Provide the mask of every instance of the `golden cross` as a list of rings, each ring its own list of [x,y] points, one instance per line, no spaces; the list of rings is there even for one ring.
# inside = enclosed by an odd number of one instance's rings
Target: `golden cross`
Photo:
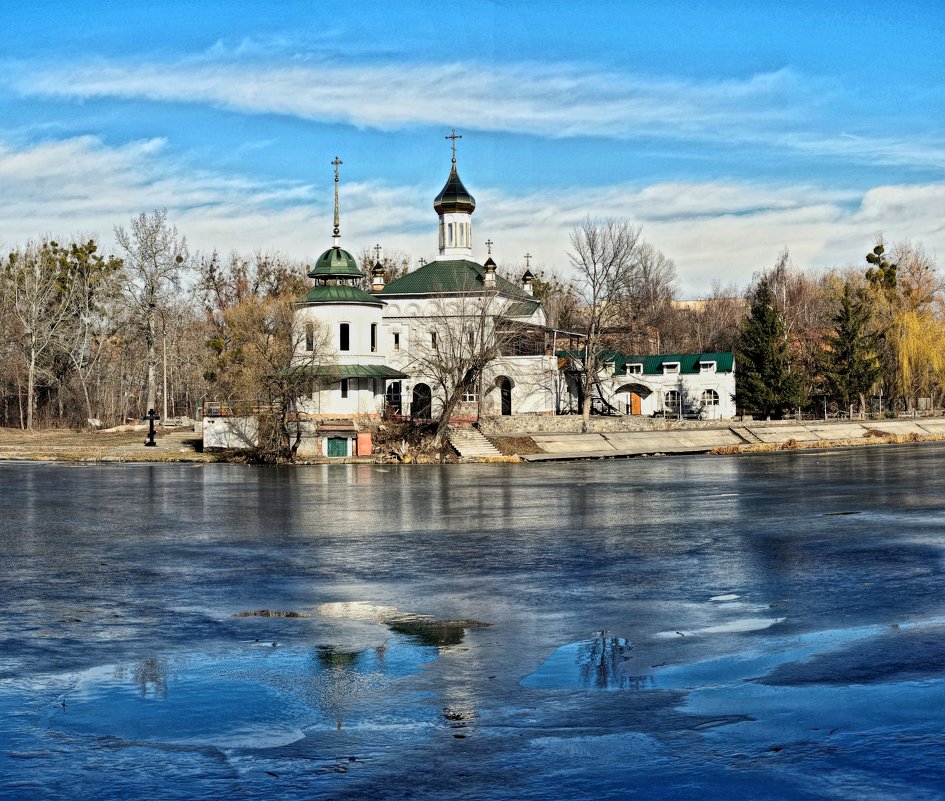
[[[335,178],[335,182],[337,183],[339,179],[339,172],[338,167],[344,163],[337,155],[334,160],[330,163],[334,166]]]
[[[451,144],[452,152],[452,161],[455,165],[456,161],[456,140],[462,138],[462,135],[457,135],[454,127],[451,131],[451,135],[446,136],[443,138],[452,140]]]
[[[487,245],[487,255],[491,255],[491,248],[494,243],[491,239],[486,240],[485,244]]]

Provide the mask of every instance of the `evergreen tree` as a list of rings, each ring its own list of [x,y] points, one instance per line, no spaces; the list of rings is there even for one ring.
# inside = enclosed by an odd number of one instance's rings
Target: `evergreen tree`
[[[848,281],[844,286],[840,309],[833,318],[834,331],[826,336],[825,342],[829,349],[825,356],[823,372],[828,392],[832,398],[846,409],[855,398],[859,397],[862,411],[865,405],[865,396],[880,377],[881,368],[877,355],[879,344],[878,334],[870,330],[871,309],[866,296],[862,290],[855,290]]]
[[[775,303],[768,276],[763,276],[752,294],[750,313],[744,320],[736,347],[737,369],[737,382],[736,403],[742,410],[772,416],[777,416],[806,402],[803,378],[799,373],[791,370],[784,320]]]

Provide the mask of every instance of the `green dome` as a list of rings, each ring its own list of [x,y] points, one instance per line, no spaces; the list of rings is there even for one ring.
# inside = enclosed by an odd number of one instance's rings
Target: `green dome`
[[[472,214],[476,205],[475,200],[472,195],[468,192],[460,179],[454,163],[447,181],[440,193],[436,197],[433,204],[435,211],[439,214],[458,212]]]
[[[361,278],[363,274],[353,256],[348,252],[336,246],[325,251],[317,260],[315,266],[307,275],[311,278],[328,278],[332,277],[343,278]]]

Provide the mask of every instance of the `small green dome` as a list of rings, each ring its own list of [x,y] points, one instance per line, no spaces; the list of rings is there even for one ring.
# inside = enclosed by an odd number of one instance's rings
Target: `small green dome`
[[[458,212],[472,214],[476,206],[475,199],[466,189],[459,177],[456,167],[454,163],[447,181],[440,193],[436,197],[433,204],[435,211],[439,214]]]
[[[328,278],[332,277],[343,278],[361,278],[363,275],[354,258],[350,253],[337,246],[325,251],[317,260],[314,267],[307,275],[311,278]]]

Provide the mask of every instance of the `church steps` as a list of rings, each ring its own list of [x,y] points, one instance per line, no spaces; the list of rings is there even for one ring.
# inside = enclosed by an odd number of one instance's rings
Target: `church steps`
[[[450,428],[447,432],[447,440],[462,458],[502,456],[501,452],[483,435],[475,428]]]

